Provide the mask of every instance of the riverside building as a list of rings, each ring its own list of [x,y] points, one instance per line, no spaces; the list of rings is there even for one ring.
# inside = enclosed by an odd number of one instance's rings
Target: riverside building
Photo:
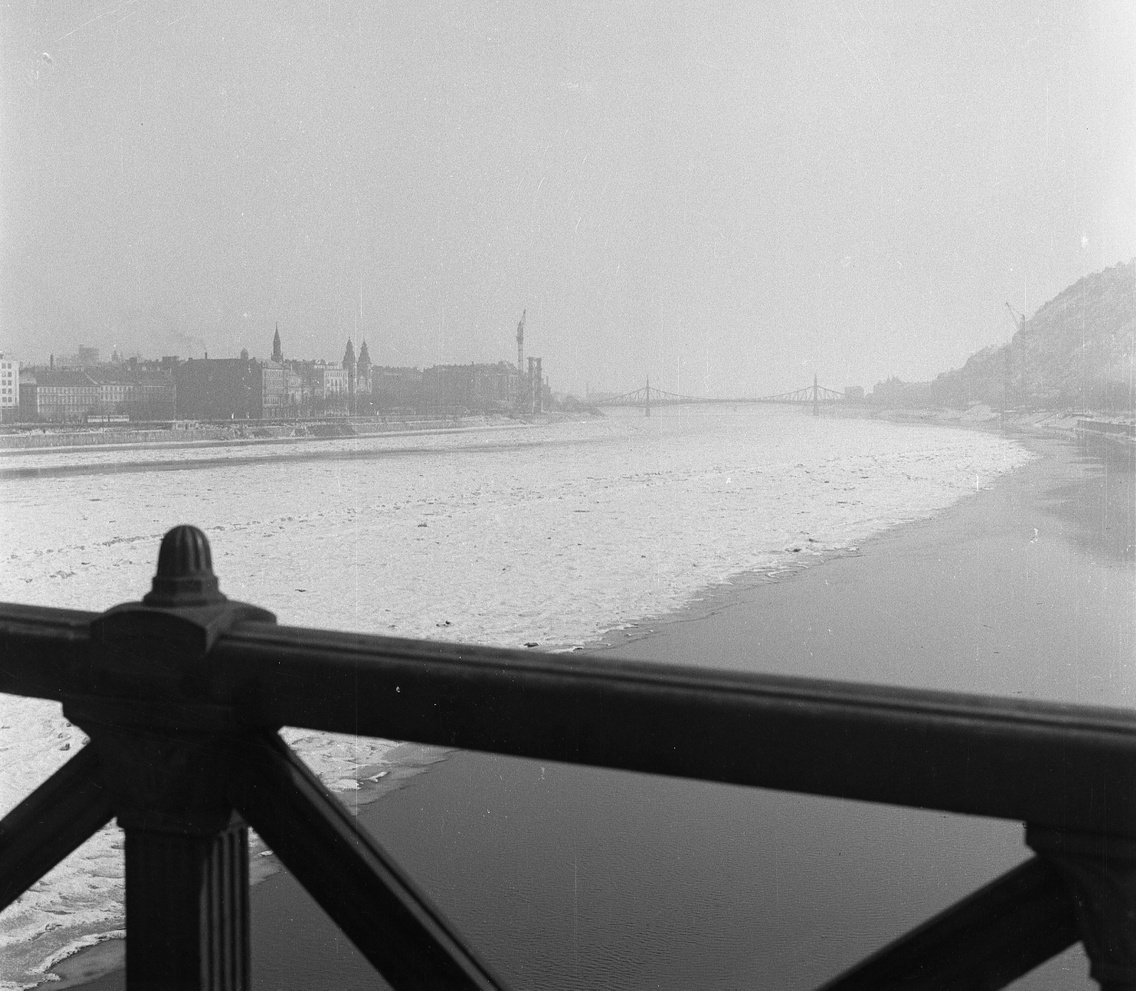
[[[20,381],[20,369],[18,361],[6,357],[0,351],[0,409],[6,419],[11,411],[15,411],[19,407],[20,399],[19,385]]]
[[[170,419],[176,414],[176,385],[168,370],[133,362],[123,366],[97,366],[89,368],[60,367],[36,368],[19,377],[19,414],[21,420],[57,423],[79,423],[92,416],[120,415],[135,420]]]
[[[247,351],[242,351],[241,357],[232,359],[191,359],[177,365],[174,374],[177,386],[177,417],[183,419],[212,420],[258,419],[280,416],[287,403],[287,386],[284,364],[250,358]]]

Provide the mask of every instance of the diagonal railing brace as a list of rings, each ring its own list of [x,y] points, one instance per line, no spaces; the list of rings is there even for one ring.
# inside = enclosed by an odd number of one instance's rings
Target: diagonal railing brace
[[[1073,905],[1055,870],[1035,856],[937,915],[824,986],[819,991],[950,991],[961,987],[971,991],[993,991],[1004,987],[1078,941],[1079,935]]]
[[[0,821],[0,911],[7,906],[112,819],[113,813],[108,794],[102,783],[98,757],[92,748],[88,746],[82,749]]]
[[[264,734],[238,748],[230,788],[231,801],[287,867],[388,982],[399,990],[492,989],[505,986],[466,946],[441,913],[369,834],[353,819],[319,780],[275,734]]]

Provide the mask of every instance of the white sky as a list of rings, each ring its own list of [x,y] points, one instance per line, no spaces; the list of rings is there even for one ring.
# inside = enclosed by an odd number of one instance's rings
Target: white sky
[[[812,384],[870,386],[889,375],[927,379],[1013,333],[1004,301],[1030,313],[1081,275],[1136,256],[1136,3],[925,2],[657,3],[309,2],[245,3],[216,0],[9,2],[0,16],[0,348],[31,362],[85,344],[153,355],[268,355],[277,322],[287,356],[340,358],[347,337],[366,337],[374,361],[387,364],[514,360],[516,321],[527,306],[527,353],[542,355],[554,389],[634,389],[648,372],[659,386],[692,394],[757,395]]]

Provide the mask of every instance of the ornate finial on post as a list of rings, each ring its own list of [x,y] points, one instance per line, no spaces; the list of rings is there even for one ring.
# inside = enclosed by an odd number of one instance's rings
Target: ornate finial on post
[[[226,597],[219,590],[218,581],[212,570],[211,552],[208,540],[200,528],[182,524],[168,531],[162,541],[158,558],[157,572],[153,580],[151,592],[144,596],[143,601],[147,606],[168,607],[183,607],[213,604],[226,601]]]
[[[229,599],[219,591],[207,538],[200,529],[183,524],[168,531],[161,542],[152,590],[142,601],[119,604],[98,616],[90,623],[91,661],[88,676],[96,694],[67,701],[64,714],[88,733],[119,824],[125,831],[126,895],[130,939],[125,953],[128,987],[241,990],[249,988],[248,850],[246,825],[235,813],[229,795],[229,757],[233,736],[243,731],[232,684],[220,677],[212,646],[237,622],[273,623],[272,612]]]
[[[94,667],[105,678],[126,680],[131,694],[137,694],[139,678],[169,679],[165,689],[181,692],[185,676],[198,677],[204,669],[200,663],[216,639],[235,623],[243,621],[276,622],[273,614],[256,606],[232,601],[220,592],[212,567],[210,546],[204,533],[194,526],[182,525],[169,530],[162,540],[151,591],[140,602],[129,602],[113,607],[91,621],[90,634],[100,648]]]

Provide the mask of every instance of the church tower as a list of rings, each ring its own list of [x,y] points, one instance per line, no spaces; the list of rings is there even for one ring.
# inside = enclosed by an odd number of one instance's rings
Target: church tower
[[[274,363],[283,363],[283,358],[281,342],[277,323],[273,341],[273,347],[271,359]]]
[[[354,395],[356,388],[356,358],[353,345],[352,340],[348,338],[342,364],[347,371],[348,375],[348,391],[349,395]]]
[[[371,393],[371,372],[372,364],[365,339],[361,343],[361,345],[356,366],[356,388],[359,393],[367,394]]]

